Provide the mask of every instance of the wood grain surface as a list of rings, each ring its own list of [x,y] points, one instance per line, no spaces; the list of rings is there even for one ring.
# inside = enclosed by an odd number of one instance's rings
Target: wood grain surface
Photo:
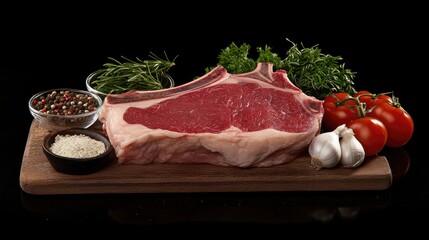
[[[365,159],[364,163],[359,167],[354,169],[347,169],[340,166],[335,168],[316,170],[310,166],[310,159],[308,155],[302,156],[289,163],[279,166],[264,168],[256,168],[244,169],[232,167],[224,167],[201,164],[162,164],[140,165],[117,165],[114,155],[109,165],[98,172],[87,175],[70,175],[57,172],[53,169],[42,151],[42,140],[49,132],[41,127],[33,120],[29,133],[21,167],[20,178],[20,185],[23,191],[31,194],[44,195],[71,194],[136,193],[213,192],[263,192],[286,191],[335,191],[358,190],[383,190],[389,188],[392,183],[392,173],[386,158],[382,156],[377,156]],[[100,131],[100,125],[96,123],[91,129]]]

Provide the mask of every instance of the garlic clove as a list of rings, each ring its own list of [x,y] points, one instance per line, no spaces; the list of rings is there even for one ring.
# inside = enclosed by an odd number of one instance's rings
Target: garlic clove
[[[340,142],[341,152],[342,153],[340,161],[343,166],[343,167],[350,168],[354,168],[360,166],[363,162],[365,158],[365,153],[364,149],[362,145],[357,139],[354,135],[354,131],[350,128],[346,128],[341,134],[341,138]]]
[[[336,128],[334,131],[322,133],[316,136],[310,143],[308,150],[310,157],[311,155],[311,160],[310,164],[318,170],[325,168],[331,168],[336,166],[340,162],[341,156],[341,148],[339,140],[340,135],[346,128],[344,124]]]

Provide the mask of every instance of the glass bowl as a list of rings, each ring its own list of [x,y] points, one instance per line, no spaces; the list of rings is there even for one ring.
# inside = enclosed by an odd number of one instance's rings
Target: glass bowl
[[[103,101],[106,96],[107,96],[107,93],[101,92],[95,89],[94,85],[93,83],[101,73],[102,72],[92,72],[86,79],[86,87],[88,91],[99,96]],[[168,74],[164,74],[164,78],[161,79],[162,81],[163,88],[171,88],[175,86],[175,83],[172,77]]]
[[[49,162],[56,171],[67,174],[78,175],[89,174],[100,170],[109,164],[113,157],[113,148],[106,136],[95,131],[81,128],[72,128],[53,132],[45,136],[42,146],[43,151]],[[69,136],[69,138],[78,135],[83,135],[103,143],[106,150],[99,155],[83,158],[84,157],[67,156],[67,154],[59,155],[63,153],[54,153],[51,147],[56,141],[56,136],[59,135],[65,137]],[[71,142],[67,149],[82,150],[82,147],[78,144]],[[94,142],[89,141],[89,144]]]
[[[52,89],[40,92],[31,97],[28,103],[29,111],[37,122],[44,128],[50,131],[56,131],[71,128],[87,128],[94,124],[97,120],[103,103],[102,99],[97,95],[88,91],[76,89],[64,88],[60,88],[56,89]],[[72,99],[67,99],[61,104],[60,101],[50,101],[46,96],[54,92],[58,93],[67,91],[70,93],[75,93],[80,99],[80,96],[93,98],[89,104],[93,106],[87,113],[83,107],[79,106],[81,113],[76,112],[68,114],[55,112],[54,111],[64,111],[71,108],[67,107],[63,110],[64,105],[68,103],[72,105],[84,105],[85,100],[79,104],[79,99],[75,99],[74,103],[71,104]],[[47,107],[48,111],[39,110],[35,104],[40,101],[44,97],[48,101],[42,104]],[[50,109],[54,104],[55,108]],[[72,109],[74,110],[79,108],[77,107]],[[59,103],[61,106],[58,106]]]

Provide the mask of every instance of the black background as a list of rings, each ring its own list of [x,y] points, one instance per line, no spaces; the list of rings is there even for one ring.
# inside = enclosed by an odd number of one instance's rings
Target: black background
[[[184,226],[188,223],[230,225],[249,222],[255,225],[260,223],[254,215],[271,211],[263,207],[264,203],[277,204],[292,200],[292,206],[299,206],[302,199],[315,198],[326,202],[343,200],[354,203],[354,199],[372,204],[374,199],[377,209],[367,212],[355,219],[348,221],[335,219],[331,222],[351,226],[355,223],[373,225],[381,222],[389,224],[416,223],[419,216],[424,218],[428,211],[426,204],[429,194],[427,156],[418,154],[417,139],[423,139],[422,97],[426,75],[427,56],[423,7],[415,5],[391,4],[387,6],[359,5],[296,5],[285,3],[280,6],[269,2],[258,5],[240,4],[234,8],[227,3],[218,2],[214,4],[193,5],[164,3],[147,6],[120,4],[104,4],[92,7],[71,5],[23,6],[13,6],[1,9],[1,56],[0,75],[2,86],[2,118],[1,131],[6,134],[3,139],[6,143],[2,153],[0,191],[0,212],[10,224],[31,225],[45,225],[52,223],[92,224],[97,223],[117,225],[103,210],[91,211],[84,207],[80,210],[78,202],[97,202],[92,196],[68,199],[36,199],[37,206],[46,200],[48,204],[72,204],[74,214],[69,211],[32,209],[27,206],[19,186],[20,165],[32,118],[28,110],[27,101],[33,94],[46,89],[62,87],[85,89],[85,78],[93,71],[101,67],[108,57],[145,57],[151,51],[160,55],[165,51],[171,59],[177,55],[176,64],[170,71],[177,85],[187,82],[204,73],[204,67],[216,65],[218,52],[232,42],[250,44],[253,48],[266,45],[272,46],[274,51],[283,54],[290,46],[286,38],[309,47],[318,44],[323,53],[342,56],[347,67],[358,73],[355,82],[356,90],[367,90],[375,93],[392,91],[400,98],[402,105],[413,117],[415,124],[415,133],[412,139],[404,148],[412,162],[407,175],[386,192],[368,193],[325,193],[310,195],[297,193],[298,197],[288,193],[251,195],[145,196],[133,196],[125,200],[113,195],[109,200],[113,202],[139,203],[141,198],[153,203],[154,208],[160,209],[155,200],[175,199],[176,203],[192,206],[199,198],[213,203],[206,208],[199,209],[209,216],[213,206],[222,208],[226,203],[241,201],[248,204],[243,211],[249,213],[244,215],[239,208],[237,221],[224,221],[207,217],[201,222],[194,219],[178,223]],[[273,221],[275,226],[285,227],[289,221]],[[326,224],[311,220],[312,227],[320,227]],[[270,225],[270,221],[261,221],[264,226]]]

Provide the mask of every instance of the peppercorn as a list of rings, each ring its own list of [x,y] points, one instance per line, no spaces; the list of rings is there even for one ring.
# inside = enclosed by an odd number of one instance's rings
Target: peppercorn
[[[45,95],[40,96],[32,101],[32,107],[41,112],[54,115],[76,115],[90,112],[96,110],[99,106],[97,101],[92,96],[85,94],[68,91],[61,90],[60,92],[54,91]]]

